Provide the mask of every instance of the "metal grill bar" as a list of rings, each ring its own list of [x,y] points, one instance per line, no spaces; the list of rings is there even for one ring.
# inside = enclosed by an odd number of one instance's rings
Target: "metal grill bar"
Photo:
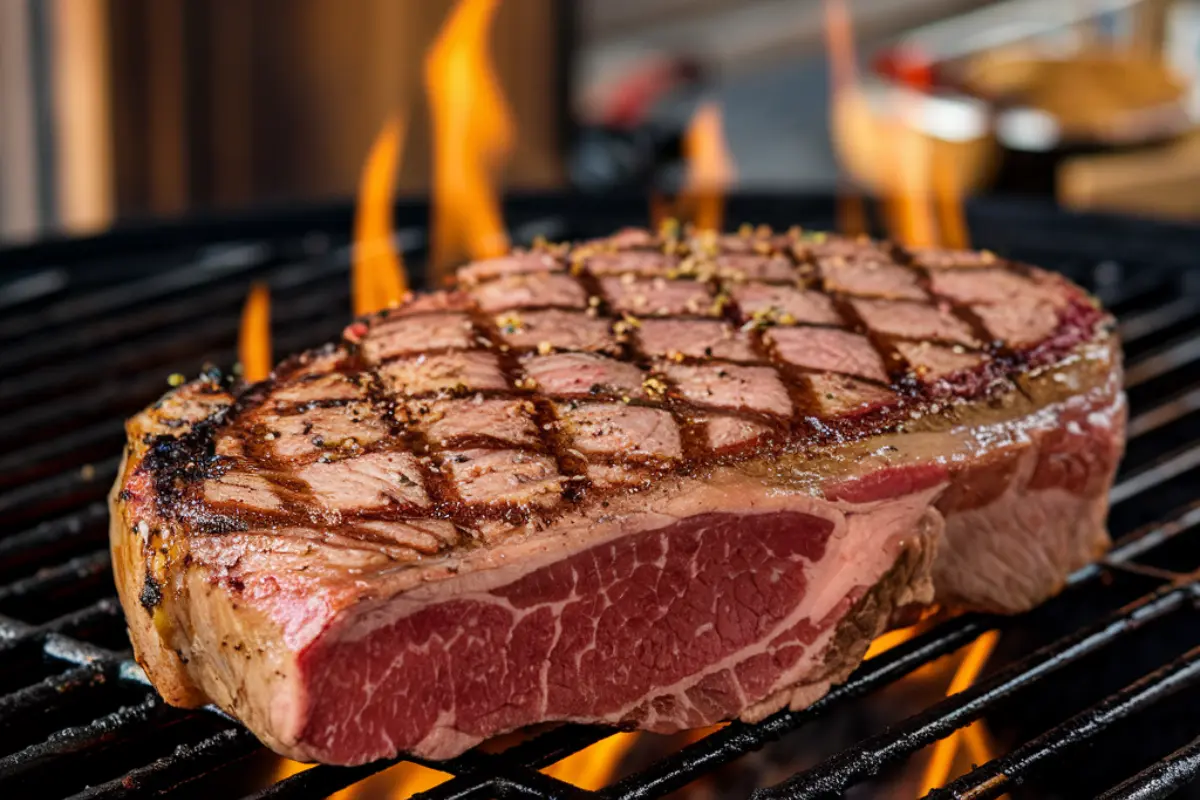
[[[0,603],[13,598],[35,593],[43,593],[74,582],[107,572],[110,567],[110,560],[105,552],[98,552],[70,560],[63,564],[41,571],[35,575],[0,588]]]
[[[1022,782],[1023,777],[1049,760],[1061,755],[1064,750],[1075,747],[1099,734],[1112,725],[1175,693],[1200,682],[1200,648],[1194,648],[1183,656],[1128,686],[1099,704],[1079,714],[1003,757],[994,760],[946,786],[929,794],[930,800],[943,800],[968,796],[982,800],[999,796]]]
[[[69,356],[84,357],[98,346],[147,340],[170,330],[188,326],[191,321],[210,319],[215,316],[239,308],[245,297],[245,283],[239,282],[190,284],[155,298],[155,302],[139,304],[135,313],[77,319],[78,326],[51,333],[42,332],[19,347],[0,354],[0,369],[9,374],[16,369],[60,363]],[[275,291],[287,295],[301,291],[345,289],[348,263],[334,259],[323,259],[299,265],[268,267],[256,265],[263,273],[260,278],[267,281]],[[187,274],[193,270],[185,266],[177,271]],[[106,314],[115,314],[117,310],[107,310]]]
[[[1200,773],[1200,736],[1186,746],[1176,751],[1100,796],[1097,800],[1159,800],[1173,795],[1193,782]]]
[[[88,392],[82,398],[75,396],[38,404],[0,420],[0,441],[30,439],[33,432],[57,426],[74,427],[106,416],[114,424],[122,423],[125,417],[158,398],[165,391],[167,374],[185,369],[193,373],[197,364],[193,361],[162,365],[144,379],[122,383],[106,384]],[[274,337],[277,348],[282,352],[298,351],[335,336],[343,329],[339,320],[327,318],[311,321],[292,330],[282,330]],[[211,352],[210,356],[214,363],[232,364],[236,359],[236,350],[231,346]]]
[[[62,546],[74,538],[84,536],[90,530],[107,524],[108,516],[107,507],[102,503],[93,503],[74,513],[41,523],[32,528],[0,539],[0,562],[9,568],[19,563],[29,554],[56,547],[61,550]]]
[[[0,782],[18,779],[32,771],[41,768],[56,759],[101,746],[114,740],[132,735],[136,730],[166,718],[167,706],[155,696],[150,696],[140,703],[122,708],[87,724],[62,730],[53,734],[43,742],[7,756],[0,758]]]
[[[1008,696],[1048,675],[1113,643],[1127,633],[1182,608],[1193,593],[1192,585],[1157,592],[1109,615],[1101,622],[1042,648],[960,693],[948,698],[902,724],[842,752],[815,768],[784,783],[756,792],[754,797],[760,800],[771,798],[811,798],[837,796],[853,783],[875,775],[884,767],[940,739],[978,718],[989,705]]]
[[[1128,500],[1164,482],[1187,472],[1200,465],[1200,443],[1176,453],[1158,462],[1151,467],[1115,484],[1110,494],[1110,502],[1115,505]]]
[[[184,369],[195,362],[195,353],[203,352],[213,344],[232,341],[231,331],[236,331],[240,310],[236,304],[229,313],[201,319],[189,326],[186,338],[140,341],[110,348],[102,364],[92,358],[82,357],[72,362],[57,361],[43,368],[26,372],[17,380],[7,382],[0,387],[0,407],[17,406],[76,387],[89,385],[100,375],[122,375],[134,370],[164,364],[169,371],[173,367]],[[343,279],[323,289],[279,305],[273,316],[273,325],[284,334],[321,322],[329,326],[331,308],[345,308],[350,295]]]
[[[163,271],[135,282],[122,282],[119,286],[93,291],[81,297],[55,302],[34,312],[9,315],[0,321],[0,339],[19,339],[35,333],[42,334],[55,326],[76,324],[94,317],[106,316],[150,303],[173,294],[179,294],[210,285],[214,280],[235,272],[249,272],[263,265],[266,256],[260,249],[246,250],[246,257],[230,258],[223,256],[215,260],[203,258],[186,263],[179,269]],[[104,269],[106,264],[92,264],[92,269]]]
[[[221,766],[243,759],[258,750],[262,745],[244,728],[236,727],[222,731],[195,744],[178,746],[170,755],[162,757],[143,767],[136,768],[125,775],[86,789],[72,796],[72,800],[117,800],[175,789]]]
[[[25,715],[49,712],[62,705],[73,702],[75,693],[93,688],[105,682],[106,677],[101,667],[93,665],[72,668],[63,673],[49,677],[13,693],[0,697],[0,726],[9,727],[18,724]]]

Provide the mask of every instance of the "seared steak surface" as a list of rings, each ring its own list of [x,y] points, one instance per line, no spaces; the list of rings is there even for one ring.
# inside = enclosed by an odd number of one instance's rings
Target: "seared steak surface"
[[[726,236],[625,231],[609,239],[567,247],[548,245],[462,268],[457,287],[354,322],[339,342],[285,361],[266,382],[244,387],[211,375],[180,388],[130,422],[126,464],[112,495],[112,542],[118,585],[139,660],[168,701],[186,706],[214,702],[238,716],[270,746],[295,758],[354,764],[404,751],[447,758],[496,733],[557,719],[603,722],[667,731],[807,705],[856,667],[872,637],[930,604],[1005,612],[1024,610],[1058,590],[1066,574],[1104,550],[1108,490],[1122,447],[1125,408],[1112,321],[1083,291],[1056,275],[979,252],[907,251],[888,243],[761,230]]]

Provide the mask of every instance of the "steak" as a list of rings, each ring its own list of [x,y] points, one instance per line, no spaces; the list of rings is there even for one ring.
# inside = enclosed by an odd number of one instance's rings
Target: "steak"
[[[213,372],[176,389],[129,422],[125,463],[111,497],[114,571],[138,660],[167,702],[185,707],[213,703],[235,715],[274,750],[297,759],[351,765],[406,752],[433,759],[455,756],[489,736],[539,723],[576,721],[668,732],[809,705],[858,666],[873,636],[932,610],[1021,612],[1060,590],[1067,574],[1105,551],[1107,493],[1122,449],[1125,418],[1119,348],[1111,317],[1080,289],[1057,275],[981,252],[906,249],[880,241],[757,229],[723,236],[668,229],[656,234],[634,230],[574,246],[545,244],[462,268],[455,287],[352,322],[339,342],[286,360],[264,381],[248,386]]]

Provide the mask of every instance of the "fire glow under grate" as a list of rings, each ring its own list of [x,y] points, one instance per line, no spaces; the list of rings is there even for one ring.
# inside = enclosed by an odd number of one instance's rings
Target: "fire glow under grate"
[[[1187,791],[1200,767],[1200,625],[1196,619],[1200,589],[1200,231],[1147,223],[1067,216],[1043,207],[988,204],[970,209],[973,243],[1065,273],[1098,294],[1120,318],[1131,407],[1128,453],[1112,495],[1111,531],[1118,543],[1106,561],[1075,574],[1061,596],[1030,613],[1011,619],[965,616],[937,625],[870,659],[844,684],[806,711],[779,713],[756,725],[733,723],[700,737],[676,738],[668,751],[626,760],[613,783],[589,792],[540,771],[614,734],[606,729],[566,726],[430,766],[446,775],[422,797],[657,797],[702,783],[707,796],[810,797],[899,796],[903,767],[936,740],[983,718],[999,745],[991,758],[930,795],[937,797],[1168,797]],[[134,797],[169,792],[186,796],[324,797],[393,765],[289,770],[238,725],[214,710],[180,711],[163,705],[130,659],[122,615],[112,590],[104,496],[115,475],[124,418],[161,395],[172,372],[194,375],[204,362],[232,364],[242,301],[253,279],[271,286],[274,349],[279,356],[335,337],[349,316],[348,209],[139,231],[0,253],[0,369],[0,707],[0,797]],[[644,221],[643,202],[630,198],[591,201],[568,197],[516,199],[505,211],[515,239],[591,237]],[[993,630],[1002,633],[989,667],[965,690],[884,725],[863,712],[902,680]],[[824,229],[833,226],[833,198],[731,198],[730,219]],[[422,263],[425,242],[423,205],[397,209],[398,241],[408,264]]]

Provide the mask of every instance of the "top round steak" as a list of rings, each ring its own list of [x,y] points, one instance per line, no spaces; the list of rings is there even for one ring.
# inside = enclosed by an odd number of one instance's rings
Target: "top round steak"
[[[857,667],[873,637],[930,609],[1017,612],[1039,603],[1106,547],[1107,494],[1122,450],[1126,415],[1114,321],[1084,291],[1057,275],[981,252],[907,249],[880,241],[758,229],[727,235],[634,230],[575,245],[543,245],[462,268],[455,287],[352,322],[339,342],[289,358],[265,381],[248,386],[212,373],[176,389],[129,421],[125,463],[111,496],[114,569],[137,658],[167,702],[185,707],[215,702],[282,755],[350,765],[407,752],[430,758],[451,757],[495,734],[549,721],[595,722],[666,732],[807,706]]]

